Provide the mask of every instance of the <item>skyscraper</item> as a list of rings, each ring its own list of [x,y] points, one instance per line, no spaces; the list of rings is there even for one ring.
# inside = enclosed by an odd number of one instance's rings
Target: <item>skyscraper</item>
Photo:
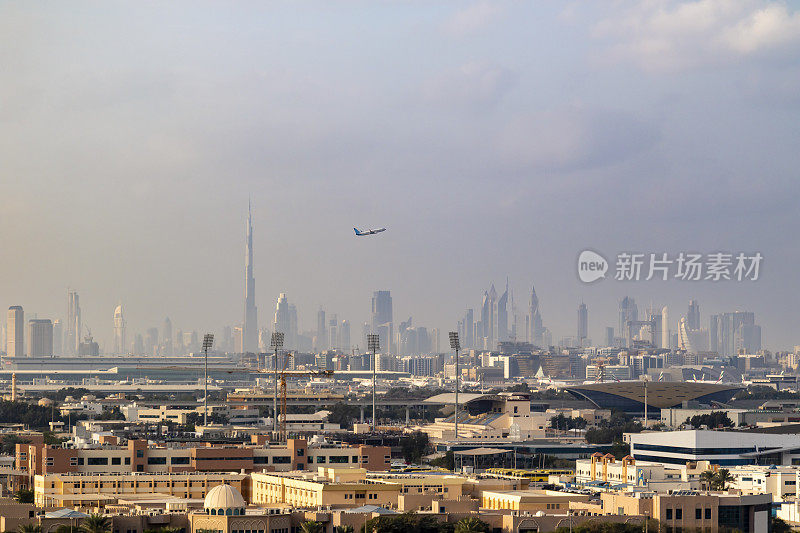
[[[273,332],[277,332],[284,333],[284,346],[288,349],[295,349],[294,345],[290,343],[290,335],[291,321],[289,303],[285,293],[280,293],[279,297],[276,304],[276,308],[274,316]]]
[[[252,215],[249,203],[248,206],[248,215],[246,237],[246,246],[245,299],[244,320],[242,332],[242,347],[244,353],[253,353],[258,351],[258,338],[257,309],[255,303],[255,282],[253,274],[253,238]]]
[[[79,303],[79,296],[75,290],[68,290],[68,302],[67,317],[65,341],[64,352],[69,355],[78,355],[81,341],[81,311]]]
[[[378,334],[380,341],[380,348],[384,353],[388,353],[392,351],[391,345],[393,332],[393,306],[390,291],[386,290],[382,290],[373,292],[372,303],[372,320],[371,325],[373,333]]]
[[[699,303],[693,299],[689,301],[688,310],[686,318],[686,325],[689,330],[696,330],[700,329],[700,310]]]
[[[497,340],[501,342],[509,340],[508,329],[508,300],[509,296],[508,279],[507,281],[505,291],[500,297],[497,302]]]
[[[56,319],[53,323],[53,355],[63,355],[63,335],[62,324],[60,320]]]
[[[339,329],[339,337],[338,348],[343,351],[349,352],[351,348],[351,342],[350,323],[346,320],[342,320]]]
[[[318,351],[322,351],[328,348],[329,344],[327,338],[328,337],[326,323],[326,315],[324,310],[320,308],[317,314],[317,323],[316,344],[315,349]]]
[[[113,318],[114,326],[114,345],[113,343],[114,354],[118,354],[122,355],[126,353],[125,334],[126,325],[123,315],[123,313],[121,302],[115,309]]]
[[[7,322],[7,340],[6,355],[13,357],[22,357],[25,355],[24,350],[24,312],[22,306],[11,306],[8,311]]]
[[[30,319],[28,323],[29,329],[29,342],[28,357],[52,357],[53,353],[53,325],[50,319]]]
[[[577,329],[577,337],[582,346],[588,336],[588,311],[587,307],[585,303],[581,303],[578,308]]]
[[[161,340],[161,354],[169,356],[173,355],[173,348],[172,325],[171,320],[167,316],[162,323]]]
[[[671,349],[669,324],[668,311],[667,306],[664,306],[661,311],[661,343],[660,347],[666,349]]]
[[[630,340],[630,331],[628,325],[629,322],[638,321],[639,317],[638,308],[633,298],[626,296],[619,302],[619,311],[618,334],[621,337]]]

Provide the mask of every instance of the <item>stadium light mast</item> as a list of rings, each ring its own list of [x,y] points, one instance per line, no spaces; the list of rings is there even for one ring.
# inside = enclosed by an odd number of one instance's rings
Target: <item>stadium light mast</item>
[[[270,347],[274,349],[274,382],[273,411],[273,432],[278,432],[278,352],[284,343],[284,333],[280,332],[273,332],[271,336]]]
[[[373,369],[372,392],[372,431],[375,432],[377,426],[376,409],[376,376],[377,360],[376,353],[380,348],[380,337],[376,334],[368,334],[367,337],[368,348],[373,354],[373,359],[372,363]]]
[[[459,360],[460,344],[459,337],[457,332],[449,332],[450,347],[455,351],[455,400],[454,423],[454,427],[455,439],[458,440],[458,422],[459,406],[458,402],[459,386]]]
[[[213,334],[208,333],[204,335],[202,347],[204,352],[204,426],[207,426],[208,422],[208,350],[213,346],[214,336]]]

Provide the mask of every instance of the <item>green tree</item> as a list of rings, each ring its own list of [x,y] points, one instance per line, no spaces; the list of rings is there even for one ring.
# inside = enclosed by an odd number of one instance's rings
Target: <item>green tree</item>
[[[339,424],[342,428],[347,429],[351,428],[354,422],[359,419],[360,413],[360,409],[356,406],[339,402],[330,407],[330,413],[327,420],[332,423]]]
[[[85,518],[81,527],[81,528],[84,533],[109,533],[111,530],[111,522],[109,518],[100,514],[92,514]]]
[[[724,411],[713,411],[713,412],[701,415],[697,415],[687,419],[686,422],[696,429],[702,426],[706,426],[710,428],[729,427],[734,427],[733,423]]]
[[[729,483],[735,479],[728,469],[719,469],[714,478],[716,484],[716,488],[723,491],[726,490]]]
[[[40,525],[36,524],[26,524],[18,527],[18,533],[41,533],[42,529]]]
[[[428,435],[420,431],[416,431],[401,438],[399,443],[406,463],[420,463],[423,455],[427,452],[429,445],[429,440]]]
[[[707,469],[700,474],[700,479],[702,487],[706,490],[714,489],[715,484],[715,477],[716,473],[711,469]]]
[[[430,461],[430,465],[444,468],[451,471],[455,470],[455,459],[454,452],[451,450],[446,452],[444,456]]]
[[[15,500],[20,503],[24,503],[33,504],[34,502],[34,491],[32,490],[22,489],[17,491],[14,495]]]
[[[488,524],[475,517],[467,517],[456,523],[454,529],[454,533],[488,533],[490,529]]]
[[[783,520],[774,516],[771,520],[771,529],[772,533],[789,533],[792,531],[792,527]]]
[[[80,533],[81,530],[80,527],[76,527],[69,525],[61,525],[56,528],[54,533]]]
[[[335,527],[335,533],[354,533],[354,527],[351,525],[340,525]]]
[[[323,526],[320,522],[312,521],[307,521],[302,523],[299,530],[303,533],[323,533]]]

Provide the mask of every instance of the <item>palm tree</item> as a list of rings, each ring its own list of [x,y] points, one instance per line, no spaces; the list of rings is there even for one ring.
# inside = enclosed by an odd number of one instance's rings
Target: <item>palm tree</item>
[[[454,529],[454,533],[487,533],[489,529],[486,523],[475,517],[467,517],[456,523]]]
[[[54,531],[54,533],[80,533],[81,529],[80,527],[76,527],[69,525],[59,525]]]
[[[707,469],[700,474],[700,479],[702,487],[706,490],[710,490],[714,488],[716,483],[716,474],[712,469]]]
[[[109,518],[99,514],[92,514],[85,518],[81,528],[84,533],[109,533],[111,530],[111,522]]]
[[[321,523],[314,521],[307,521],[302,524],[300,529],[302,533],[323,533],[323,527]]]
[[[335,527],[335,533],[354,533],[354,526],[350,525],[340,525]]]
[[[18,527],[18,533],[41,533],[42,531],[41,526],[37,524],[25,524],[27,525],[22,525]]]
[[[728,469],[720,469],[717,473],[715,477],[716,482],[719,489],[723,491],[727,489],[727,484],[735,479]]]

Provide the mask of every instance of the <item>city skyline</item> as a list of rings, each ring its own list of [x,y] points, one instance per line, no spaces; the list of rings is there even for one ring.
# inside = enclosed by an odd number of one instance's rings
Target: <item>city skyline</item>
[[[6,179],[0,183],[0,238],[10,253],[0,265],[0,306],[23,305],[27,316],[68,320],[63,298],[68,287],[80,293],[80,320],[106,348],[112,345],[113,309],[123,302],[129,342],[169,316],[184,330],[213,331],[242,322],[242,206],[253,198],[255,301],[270,308],[258,325],[264,327],[280,292],[297,306],[302,329],[312,329],[320,305],[351,321],[354,338],[369,315],[369,299],[374,290],[391,289],[397,317],[413,316],[415,323],[450,331],[493,281],[499,287],[508,275],[521,308],[534,284],[541,303],[541,316],[556,340],[575,331],[575,305],[584,300],[591,314],[589,337],[603,339],[603,327],[616,324],[616,300],[630,293],[641,306],[669,307],[673,326],[690,298],[700,301],[705,315],[743,310],[757,313],[767,348],[790,349],[795,343],[798,250],[786,238],[797,225],[793,201],[800,192],[796,177],[798,12],[791,6],[753,0],[706,12],[704,29],[685,26],[681,4],[529,5],[507,2],[444,3],[424,12],[403,4],[360,5],[337,10],[309,9],[302,18],[283,4],[231,11],[205,2],[164,11],[144,7],[135,15],[116,5],[88,17],[65,7],[11,2],[3,22],[7,142],[0,144]],[[764,254],[761,277],[753,283],[616,282],[610,278],[585,286],[574,275],[577,254],[593,248],[610,257],[617,252],[742,251]],[[388,231],[368,238],[354,238],[352,227],[386,227]],[[767,11],[775,24],[767,31],[751,22]]]

